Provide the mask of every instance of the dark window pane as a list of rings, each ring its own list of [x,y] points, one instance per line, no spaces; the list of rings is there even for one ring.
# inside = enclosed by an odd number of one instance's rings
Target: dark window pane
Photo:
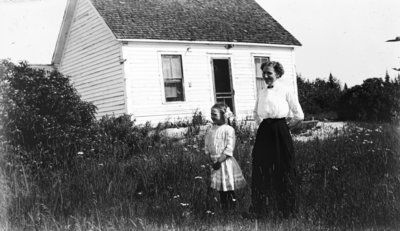
[[[218,98],[215,100],[219,103],[224,103],[228,106],[229,106],[230,109],[233,110],[233,103],[232,98]]]
[[[166,100],[167,102],[176,101],[183,101],[183,93],[182,80],[174,80],[172,81],[165,81],[164,85],[165,87],[165,94]]]

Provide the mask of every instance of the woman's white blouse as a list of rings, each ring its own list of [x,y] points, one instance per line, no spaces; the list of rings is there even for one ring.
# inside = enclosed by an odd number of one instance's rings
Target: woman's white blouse
[[[294,93],[284,86],[277,80],[274,84],[274,88],[266,88],[260,91],[258,95],[254,111],[254,118],[259,125],[263,119],[270,118],[281,118],[292,117],[296,121],[304,119],[304,114],[297,98]]]

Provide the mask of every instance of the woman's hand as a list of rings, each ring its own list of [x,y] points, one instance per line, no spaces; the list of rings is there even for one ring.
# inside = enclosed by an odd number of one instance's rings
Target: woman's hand
[[[300,120],[296,120],[290,119],[287,123],[287,124],[290,130],[291,129],[297,127],[300,123],[301,121]]]

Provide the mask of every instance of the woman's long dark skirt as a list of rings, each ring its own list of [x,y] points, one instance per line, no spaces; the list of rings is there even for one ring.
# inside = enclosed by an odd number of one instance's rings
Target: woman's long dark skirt
[[[258,129],[255,143],[253,148],[252,157],[252,182],[251,186],[252,192],[252,211],[260,215],[272,215],[286,218],[295,213],[295,193],[296,189],[295,180],[296,175],[295,168],[295,160],[293,142],[289,129],[284,118],[280,119],[264,119]]]

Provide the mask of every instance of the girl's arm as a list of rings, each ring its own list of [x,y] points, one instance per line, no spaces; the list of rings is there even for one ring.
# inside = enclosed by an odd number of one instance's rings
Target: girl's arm
[[[218,158],[218,162],[222,163],[224,161],[228,158],[230,157],[224,154],[220,154],[222,155]]]
[[[219,162],[223,162],[224,161],[228,158],[234,155],[233,154],[233,153],[235,145],[235,141],[236,137],[235,136],[235,132],[233,128],[229,126],[225,134],[225,140],[226,144],[225,148],[218,159]]]
[[[208,156],[210,155],[210,152],[208,148],[209,146],[209,141],[210,143],[209,138],[209,133],[207,132],[205,136],[204,149],[205,154]]]

